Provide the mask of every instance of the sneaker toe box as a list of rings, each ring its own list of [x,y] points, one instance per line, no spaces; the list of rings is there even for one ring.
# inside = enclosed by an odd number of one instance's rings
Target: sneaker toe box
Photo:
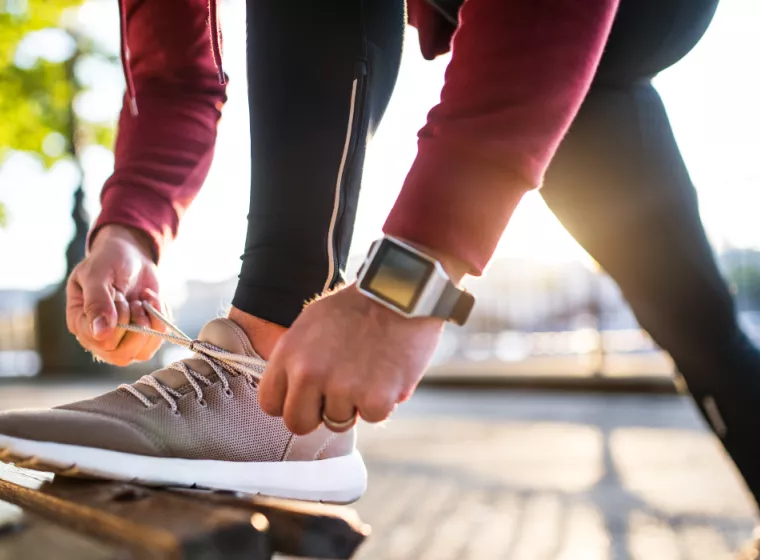
[[[7,446],[10,438],[105,449],[109,450],[141,455],[158,456],[162,455],[162,449],[152,438],[137,427],[118,419],[94,413],[62,409],[47,409],[45,410],[19,410],[0,413],[0,448]]]

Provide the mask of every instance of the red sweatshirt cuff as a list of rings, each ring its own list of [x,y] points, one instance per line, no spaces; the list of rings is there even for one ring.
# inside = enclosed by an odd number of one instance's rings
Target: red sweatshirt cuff
[[[418,155],[383,229],[386,234],[402,238],[445,253],[467,264],[472,275],[480,275],[488,263],[505,228],[522,197],[535,183],[514,173],[515,166],[494,163],[465,150],[461,146],[453,147],[438,139],[420,140]]]
[[[115,224],[133,227],[146,233],[151,242],[154,261],[158,262],[163,247],[176,236],[179,223],[177,211],[169,201],[150,189],[121,185],[111,185],[109,189],[103,191],[102,198],[102,211],[92,228],[88,236],[87,244],[88,250],[92,240],[99,229],[106,225]],[[139,189],[139,196],[134,192]]]

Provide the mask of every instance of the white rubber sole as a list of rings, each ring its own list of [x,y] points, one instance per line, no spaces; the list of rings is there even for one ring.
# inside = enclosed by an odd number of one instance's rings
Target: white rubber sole
[[[56,473],[65,476],[91,477],[132,482],[154,486],[178,486],[237,492],[303,500],[336,503],[350,503],[359,499],[366,489],[367,475],[363,460],[358,450],[347,456],[313,461],[253,462],[239,462],[152,457],[94,448],[23,439],[0,435],[0,460],[13,463],[20,467]]]

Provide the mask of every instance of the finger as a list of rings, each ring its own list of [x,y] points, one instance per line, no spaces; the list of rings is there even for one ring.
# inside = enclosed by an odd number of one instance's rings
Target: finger
[[[90,337],[98,341],[104,341],[112,339],[118,318],[118,313],[115,303],[115,295],[109,279],[100,275],[95,275],[91,273],[80,279],[83,299],[83,308],[88,324],[87,332]]]
[[[109,344],[109,341],[101,342],[96,340],[91,337],[90,324],[83,311],[77,318],[78,323],[75,332],[76,338],[84,348],[94,354],[98,354],[107,351],[116,346],[115,344]]]
[[[147,288],[143,290],[141,295],[143,302],[149,304],[163,315],[168,318],[170,314],[159,297],[157,293],[150,289]],[[152,328],[161,332],[166,332],[166,325],[159,319],[152,314],[148,314],[151,320],[151,328]]]
[[[157,293],[153,290],[149,288],[145,288],[142,292],[142,296],[144,301],[149,304],[165,317],[164,318],[172,322],[174,321],[171,308],[165,305]],[[165,333],[168,329],[164,323],[160,322],[156,325],[160,324],[160,330]]]
[[[97,358],[114,365],[120,366],[125,364],[124,353],[118,353],[117,349],[125,334],[124,329],[112,329],[112,334],[107,340],[96,340],[90,331],[90,325],[86,315],[80,314],[77,318],[76,337],[82,347],[90,352]],[[116,321],[123,324],[129,322],[129,305],[124,295],[117,291],[114,295],[114,308],[117,312]]]
[[[112,336],[108,339],[104,341],[98,341],[90,338],[90,343],[93,347],[91,351],[96,357],[108,363],[118,366],[125,366],[132,362],[134,356],[128,354],[134,350],[125,351],[120,347],[128,331],[117,327],[112,330]],[[114,296],[114,307],[117,313],[116,323],[120,324],[130,324],[130,306],[123,293],[115,289]]]
[[[144,288],[139,296],[145,301],[149,303],[160,312],[165,313],[160,298],[157,293],[153,290],[149,288]]]
[[[297,383],[291,383],[285,399],[283,419],[287,428],[296,435],[305,435],[316,429],[321,423],[321,413],[323,402],[323,396],[321,388],[308,377],[299,377]]]
[[[110,362],[107,356],[117,348],[123,336],[125,331],[115,327],[116,323],[125,323],[129,321],[129,307],[124,296],[119,292],[115,290],[113,304],[116,315],[113,328],[108,331],[108,336],[98,339],[93,336],[90,320],[85,313],[81,313],[76,317],[77,325],[75,329],[77,338],[82,346],[98,357]]]
[[[335,428],[325,422],[327,428],[337,433],[348,431],[356,424],[357,418],[357,411],[351,394],[346,390],[327,390],[324,399],[324,405],[323,412],[326,417],[336,423],[340,424],[348,421],[353,420],[349,425],[339,428]]]
[[[398,400],[398,392],[391,392],[384,388],[378,388],[378,390],[367,392],[364,397],[359,400],[358,407],[359,414],[364,421],[371,423],[377,423],[385,421],[396,408]]]
[[[136,359],[142,361],[149,360],[160,347],[164,340],[157,336],[147,335],[147,340],[141,351],[137,354]],[[147,326],[156,331],[165,332],[166,328],[162,321],[147,312],[143,304],[141,306],[144,314],[148,322]],[[159,309],[156,305],[158,301],[150,304],[155,308]]]
[[[410,399],[415,390],[414,388],[410,388],[410,389],[405,390],[400,393],[398,399],[398,404],[404,403],[405,402]]]
[[[102,350],[108,352],[112,352],[116,350],[127,332],[123,329],[116,327],[116,324],[128,324],[130,321],[130,307],[123,293],[117,290],[114,290],[113,304],[116,312],[116,321],[109,337],[106,340],[94,338],[99,344]]]
[[[278,356],[278,352],[275,351],[264,372],[259,387],[259,403],[263,411],[268,414],[275,417],[283,416],[284,404],[288,388],[288,382],[287,375],[283,362]]]
[[[108,355],[108,361],[119,366],[125,366],[135,360],[148,342],[149,336],[145,334],[130,331],[126,331],[118,346],[113,352]],[[133,301],[128,304],[129,306],[130,315],[127,321],[133,324],[145,327],[150,327],[150,322],[140,301]]]
[[[80,320],[84,318],[86,319],[84,314],[82,289],[77,280],[77,273],[75,269],[67,281],[66,288],[66,319],[67,327],[73,335],[78,336],[85,333],[80,333]]]

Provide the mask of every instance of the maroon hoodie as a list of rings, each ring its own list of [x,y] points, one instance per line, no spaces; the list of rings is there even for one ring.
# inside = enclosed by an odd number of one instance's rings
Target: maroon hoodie
[[[617,8],[618,0],[467,0],[461,10],[459,28],[451,38],[452,27],[423,0],[407,0],[410,23],[418,28],[423,55],[430,59],[453,48],[440,103],[429,113],[427,123],[419,133],[418,154],[383,231],[441,251],[468,263],[472,273],[479,274],[487,264],[504,229],[523,194],[541,184],[543,173],[587,92]],[[163,246],[176,235],[179,221],[201,187],[211,164],[221,108],[226,99],[215,0],[121,0],[122,26],[122,53],[128,89],[120,118],[115,151],[115,169],[101,193],[102,211],[92,231],[108,223],[129,225],[145,231],[153,240],[157,259]]]

